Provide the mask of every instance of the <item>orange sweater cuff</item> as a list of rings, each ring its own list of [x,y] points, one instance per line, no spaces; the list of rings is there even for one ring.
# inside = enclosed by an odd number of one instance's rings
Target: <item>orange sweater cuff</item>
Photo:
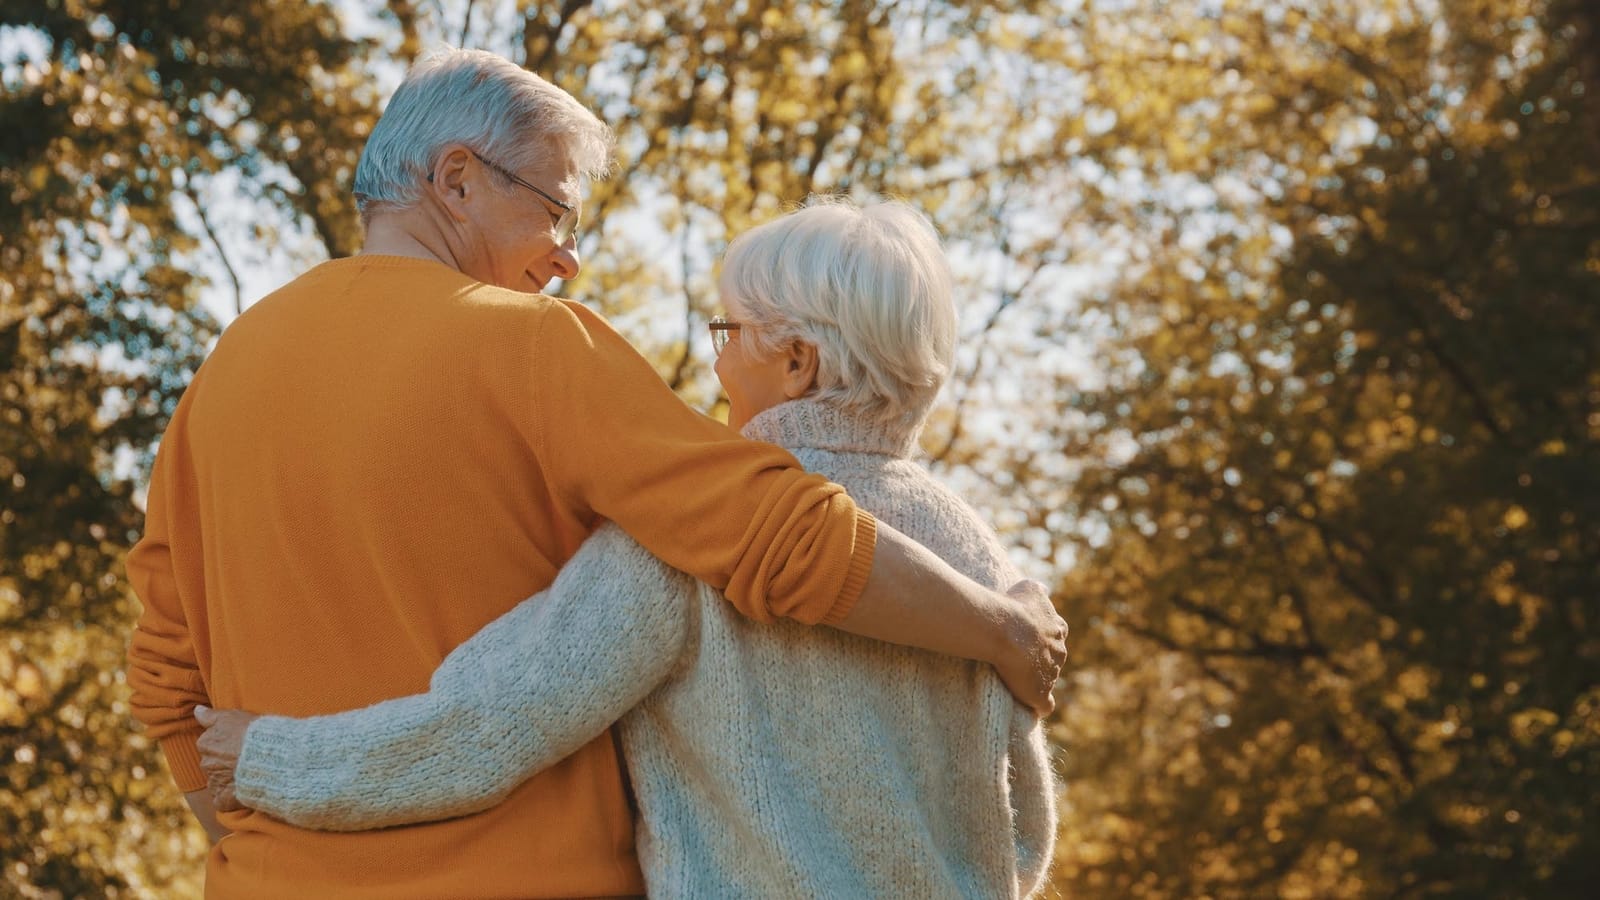
[[[163,738],[158,743],[167,761],[175,782],[181,791],[186,793],[202,789],[207,786],[207,779],[200,766],[200,755],[197,745],[201,730],[183,732]]]
[[[848,616],[858,601],[868,579],[875,558],[876,540],[876,519],[864,510],[857,508],[854,544],[849,568],[839,594],[833,606],[820,622],[824,625],[836,625]]]

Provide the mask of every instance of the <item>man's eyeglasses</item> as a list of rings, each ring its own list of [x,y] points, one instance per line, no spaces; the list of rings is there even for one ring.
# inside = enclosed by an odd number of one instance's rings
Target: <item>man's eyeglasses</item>
[[[555,242],[558,246],[563,245],[574,235],[580,223],[580,214],[578,209],[557,199],[538,187],[530,183],[504,168],[490,161],[474,150],[471,154],[486,166],[518,185],[531,191],[561,210],[559,218],[546,207],[546,211],[554,222],[553,235]],[[430,172],[426,179],[431,183],[434,177]]]
[[[712,344],[715,354],[720,357],[731,338],[732,333],[741,329],[741,324],[728,321],[724,316],[714,316],[707,325],[711,332]]]

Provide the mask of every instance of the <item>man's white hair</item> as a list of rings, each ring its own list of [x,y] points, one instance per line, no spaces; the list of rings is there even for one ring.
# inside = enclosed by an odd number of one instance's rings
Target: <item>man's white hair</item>
[[[483,50],[444,49],[426,57],[414,65],[389,102],[366,143],[355,173],[354,190],[363,222],[382,208],[411,208],[421,199],[423,182],[447,144],[461,143],[498,165],[514,171],[543,164],[563,152],[583,176],[603,177],[610,171],[614,138],[610,129],[567,92],[500,56]],[[500,188],[510,190],[510,184],[496,174]]]
[[[919,427],[951,370],[957,327],[951,271],[934,227],[918,210],[900,201],[878,201],[859,206],[844,198],[812,198],[806,207],[744,233],[728,246],[718,287],[744,308],[740,338],[769,353],[799,339],[818,347],[817,397],[883,423]]]

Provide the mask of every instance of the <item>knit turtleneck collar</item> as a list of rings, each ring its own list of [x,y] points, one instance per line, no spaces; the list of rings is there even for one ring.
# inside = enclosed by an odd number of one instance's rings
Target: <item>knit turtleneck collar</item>
[[[754,416],[741,431],[745,437],[770,443],[789,449],[816,449],[844,453],[864,453],[908,458],[915,447],[918,428],[891,424],[869,419],[812,398],[801,398],[779,404]]]

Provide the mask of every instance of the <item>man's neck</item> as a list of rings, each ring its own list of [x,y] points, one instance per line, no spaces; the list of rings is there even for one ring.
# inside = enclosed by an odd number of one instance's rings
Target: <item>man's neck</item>
[[[366,239],[360,253],[366,255],[390,255],[434,261],[459,269],[446,243],[441,240],[429,240],[425,234],[421,234],[406,212],[393,212],[374,215],[366,228]]]

